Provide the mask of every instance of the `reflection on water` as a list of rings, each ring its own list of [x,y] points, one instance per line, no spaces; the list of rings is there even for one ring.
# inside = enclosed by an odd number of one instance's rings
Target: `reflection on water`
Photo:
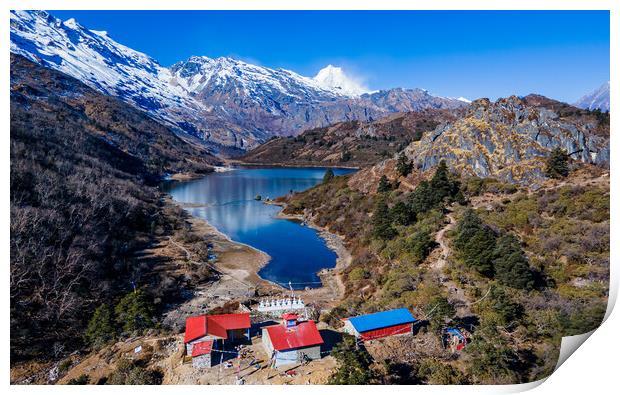
[[[261,277],[271,281],[287,284],[291,280],[295,288],[316,287],[319,280],[316,274],[321,268],[330,268],[335,265],[336,257],[335,253],[327,248],[315,230],[302,225],[295,221],[273,218],[281,208],[254,200],[258,194],[265,198],[273,198],[284,195],[292,191],[303,191],[321,182],[326,169],[322,168],[268,168],[266,169],[238,169],[233,171],[211,174],[202,179],[185,182],[170,183],[165,186],[165,190],[178,202],[205,206],[187,208],[190,214],[205,219],[232,239],[252,246],[269,254],[273,259],[258,273]],[[334,169],[335,175],[348,174],[352,170]]]

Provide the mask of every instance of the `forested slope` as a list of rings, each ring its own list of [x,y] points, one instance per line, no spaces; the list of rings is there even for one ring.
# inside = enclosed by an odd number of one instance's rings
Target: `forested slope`
[[[133,265],[131,257],[134,251],[147,244],[154,235],[163,234],[176,225],[176,215],[166,210],[155,184],[164,173],[181,172],[206,173],[217,160],[198,147],[187,143],[140,111],[117,100],[100,94],[64,74],[41,67],[15,55],[11,55],[11,164],[10,169],[11,209],[11,362],[24,358],[53,355],[80,342],[85,324],[95,306],[131,288],[131,281],[138,283],[145,268]]]

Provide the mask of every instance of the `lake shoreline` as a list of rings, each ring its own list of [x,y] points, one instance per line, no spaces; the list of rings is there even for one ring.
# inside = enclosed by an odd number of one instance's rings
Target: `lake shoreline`
[[[325,227],[320,226],[313,221],[300,214],[286,214],[282,211],[287,207],[286,203],[270,200],[263,203],[279,206],[283,208],[276,214],[276,218],[282,219],[293,220],[301,222],[307,226],[317,231],[319,236],[324,240],[327,247],[337,255],[336,265],[332,268],[323,268],[319,273],[329,270],[334,270],[341,271],[347,268],[351,263],[352,257],[350,252],[346,248],[344,244],[344,239],[340,236],[331,232]]]
[[[282,261],[273,258],[267,250],[236,240],[209,222],[210,215],[201,214],[192,209],[211,207],[214,203],[202,203],[202,197],[197,200],[179,195],[180,200],[174,200],[173,195],[169,195],[173,203],[185,211],[192,226],[198,229],[200,235],[206,240],[214,240],[216,245],[212,252],[218,256],[213,263],[214,267],[231,276],[244,280],[253,287],[258,295],[275,295],[285,293],[288,289],[285,280],[277,282],[280,277],[286,279],[286,276],[275,276],[275,280],[265,279],[260,273],[266,272],[268,277],[274,277],[270,269],[264,269],[270,264],[282,265]],[[285,204],[269,199],[256,202],[260,205],[280,205],[276,210],[262,209],[261,211],[269,214],[271,221],[292,220],[297,225],[277,225],[288,229],[288,236],[293,231],[290,227],[310,228],[300,233],[308,237],[312,238],[323,255],[324,262],[317,261],[309,272],[317,280],[296,280],[299,281],[314,281],[321,282],[313,284],[309,282],[306,288],[303,283],[298,283],[295,293],[310,303],[317,302],[323,305],[331,305],[342,299],[345,290],[340,275],[351,262],[351,255],[344,245],[344,239],[313,223],[306,223],[301,216],[289,216],[283,213]],[[296,266],[301,257],[298,251],[289,253],[296,257],[287,261],[288,271],[305,270],[305,259]],[[204,299],[209,293],[209,287],[203,288],[199,299]],[[226,259],[225,257],[231,249],[235,251],[235,259]],[[319,180],[315,169],[309,169],[315,180]],[[257,171],[262,173],[262,169],[238,169],[251,172]],[[222,177],[211,174],[202,177]],[[276,238],[271,243],[282,243]],[[278,190],[279,196],[287,192]],[[286,168],[280,165],[274,170]],[[175,188],[186,182],[181,181]],[[220,263],[222,259],[226,260],[225,264]],[[314,243],[310,247],[304,247],[314,249]],[[298,165],[290,168],[300,168]],[[301,174],[307,174],[303,170]]]
[[[271,168],[275,167],[284,168],[329,168],[336,169],[359,170],[362,166],[352,166],[334,165],[322,163],[309,163],[305,164],[287,163],[289,164],[281,163],[262,163],[246,162],[234,160],[229,160],[226,162],[230,165],[234,165],[242,167],[251,168]]]

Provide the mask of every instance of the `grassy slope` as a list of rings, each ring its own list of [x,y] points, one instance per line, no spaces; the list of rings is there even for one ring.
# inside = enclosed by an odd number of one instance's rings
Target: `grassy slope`
[[[448,257],[448,263],[441,273],[434,272],[433,264],[439,257],[433,250],[428,257],[420,256],[416,249],[415,236],[421,232],[433,235],[448,223],[442,211],[430,210],[410,226],[395,226],[399,234],[390,241],[379,241],[372,236],[372,213],[377,194],[364,194],[349,187],[346,176],[291,197],[287,208],[289,212],[304,212],[319,224],[345,236],[347,244],[353,253],[353,262],[344,278],[347,296],[341,305],[323,318],[335,325],[343,317],[395,307],[408,307],[422,319],[433,307],[437,296],[446,297],[454,303],[457,297],[449,291],[452,286],[457,287],[468,303],[459,310],[471,314],[468,320],[475,323],[479,330],[474,336],[475,345],[454,360],[440,354],[415,362],[408,361],[416,381],[439,383],[448,380],[440,374],[444,369],[457,369],[465,375],[466,381],[477,383],[504,383],[535,380],[549,374],[555,365],[561,336],[589,331],[599,324],[605,311],[608,283],[609,257],[609,180],[599,169],[579,170],[564,182],[548,181],[544,190],[532,193],[489,180],[472,179],[463,183],[462,189],[470,199],[468,206],[476,208],[483,220],[495,229],[512,233],[518,236],[532,268],[539,273],[544,282],[531,292],[503,286],[469,268],[454,254]],[[504,323],[497,313],[500,300],[511,300],[525,312],[516,322]],[[392,191],[387,198],[391,205],[405,200],[406,192]],[[465,207],[455,205],[453,214],[458,221]],[[451,287],[438,279],[446,275]],[[500,290],[487,295],[491,286]],[[454,232],[448,232],[449,239],[454,237]],[[479,303],[468,305],[482,298]]]

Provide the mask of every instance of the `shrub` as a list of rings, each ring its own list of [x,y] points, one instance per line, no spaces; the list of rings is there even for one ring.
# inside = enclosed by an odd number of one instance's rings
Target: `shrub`
[[[512,350],[502,345],[496,345],[483,339],[477,337],[475,341],[465,349],[468,354],[472,356],[469,372],[475,384],[511,384],[518,382],[516,365],[518,364],[518,358]]]
[[[391,184],[385,175],[382,175],[379,182],[377,190],[378,193],[383,193],[391,191],[393,189]]]
[[[431,237],[429,232],[423,229],[414,233],[411,237],[407,239],[407,245],[408,251],[419,263],[426,258],[432,249],[435,244],[434,240]]]
[[[396,165],[396,170],[400,176],[406,177],[406,176],[410,174],[413,168],[413,164],[412,163],[407,157],[407,156],[402,153],[398,157]]]
[[[334,173],[332,169],[330,168],[328,168],[325,173],[323,179],[323,183],[326,183],[330,181],[334,178]]]
[[[90,380],[90,378],[87,374],[83,374],[79,376],[79,377],[68,380],[67,385],[85,385],[89,384]]]
[[[332,353],[338,364],[337,368],[331,376],[329,380],[329,384],[342,385],[361,385],[371,383],[374,375],[370,368],[372,361],[370,355],[364,350],[359,348],[356,344],[356,340],[353,336],[345,335],[342,342],[335,346]]]
[[[423,379],[426,383],[434,385],[456,385],[467,384],[467,378],[461,371],[451,365],[442,363],[432,359],[423,360],[418,369],[418,376]]]
[[[548,177],[553,178],[562,178],[566,177],[569,173],[568,162],[568,156],[563,150],[559,148],[555,148],[550,154],[547,159],[545,172]]]
[[[115,370],[109,376],[106,384],[115,385],[159,385],[162,381],[162,375],[160,372],[142,367],[136,363],[125,359],[118,362]]]
[[[370,277],[370,273],[365,269],[360,267],[358,267],[351,270],[348,275],[348,279],[354,281],[358,281],[369,278]]]

